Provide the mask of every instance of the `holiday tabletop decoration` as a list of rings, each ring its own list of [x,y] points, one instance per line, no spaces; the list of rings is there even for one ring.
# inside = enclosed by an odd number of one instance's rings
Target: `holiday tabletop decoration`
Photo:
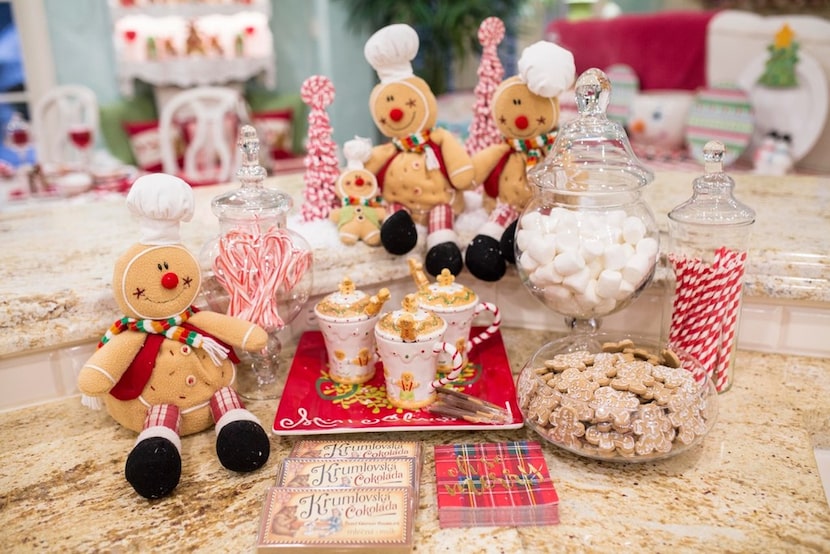
[[[492,117],[503,138],[500,142],[481,150],[474,155],[475,181],[484,185],[484,206],[489,212],[489,218],[466,248],[465,263],[472,274],[485,281],[497,281],[505,274],[507,262],[515,262],[514,247],[515,221],[531,197],[532,191],[527,182],[527,171],[538,163],[546,154],[554,142],[559,113],[558,96],[572,86],[575,76],[574,56],[568,51],[551,42],[540,41],[524,49],[519,62],[519,74],[504,81],[497,88],[492,99]]]
[[[477,72],[478,80],[474,92],[476,102],[473,108],[473,118],[469,128],[469,133],[465,146],[471,156],[477,152],[501,140],[501,133],[496,125],[492,116],[492,100],[495,92],[504,75],[504,69],[498,56],[497,49],[504,37],[505,31],[504,23],[498,17],[489,17],[482,22],[477,35],[482,48],[482,54]]]
[[[191,186],[179,178],[163,174],[150,174],[135,181],[126,200],[131,212],[140,218],[141,237],[116,261],[112,287],[116,302],[126,316],[115,322],[102,339],[97,350],[82,367],[77,382],[87,405],[97,408],[102,397],[109,414],[122,425],[140,434],[126,461],[125,478],[141,496],[150,499],[166,496],[178,485],[182,469],[180,436],[216,427],[216,450],[221,464],[232,471],[249,472],[261,467],[269,458],[270,446],[268,437],[254,415],[245,409],[235,389],[235,348],[252,351],[264,348],[267,338],[265,330],[252,323],[210,311],[200,311],[192,306],[202,285],[198,261],[179,241],[179,222],[189,221],[195,208]]]
[[[334,100],[335,88],[326,76],[314,75],[305,80],[301,88],[301,98],[310,108],[308,119],[308,145],[305,159],[304,190],[304,202],[301,209],[301,214],[304,221],[326,219],[337,204],[335,184],[339,174],[339,166],[337,158],[337,147],[332,138],[332,130],[326,109]]]
[[[336,223],[341,242],[350,245],[360,240],[371,246],[380,246],[380,225],[386,214],[375,176],[364,167],[364,163],[371,155],[371,140],[357,137],[346,142],[343,149],[348,164],[336,181],[335,192],[341,202],[341,206],[331,211],[330,218]]]
[[[419,49],[419,36],[411,26],[396,23],[378,30],[365,44],[364,51],[367,60],[377,72],[380,80],[371,93],[369,103],[371,113],[378,130],[391,140],[374,148],[365,166],[376,175],[390,214],[381,226],[381,241],[385,249],[393,254],[405,254],[415,247],[418,237],[416,222],[427,226],[426,269],[435,276],[446,267],[455,275],[463,269],[463,261],[454,226],[455,215],[464,209],[464,198],[460,192],[473,186],[473,170],[472,163],[463,146],[449,131],[435,127],[437,116],[437,104],[435,96],[425,81],[414,74],[411,63]]]

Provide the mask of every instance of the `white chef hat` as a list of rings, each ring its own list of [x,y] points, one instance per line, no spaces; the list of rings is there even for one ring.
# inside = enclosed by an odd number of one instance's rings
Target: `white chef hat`
[[[155,173],[142,176],[134,182],[127,196],[127,205],[131,213],[139,218],[140,234],[140,243],[150,245],[163,245],[180,243],[180,222],[186,222],[192,219],[195,207],[194,196],[190,185],[180,178],[167,174]]]
[[[364,169],[364,163],[370,158],[372,150],[372,143],[370,139],[362,137],[355,136],[355,138],[345,142],[343,148],[343,152],[347,162],[347,166],[349,170]]]
[[[571,87],[574,83],[576,70],[573,54],[568,50],[549,41],[538,41],[524,49],[518,63],[518,75],[521,81],[526,84],[529,90],[539,96],[549,98],[555,97]]]
[[[419,38],[416,31],[410,26],[405,24],[392,24],[378,30],[368,39],[364,47],[364,56],[369,63],[376,71],[382,83],[402,80],[413,76],[412,61],[418,53],[419,45]]]

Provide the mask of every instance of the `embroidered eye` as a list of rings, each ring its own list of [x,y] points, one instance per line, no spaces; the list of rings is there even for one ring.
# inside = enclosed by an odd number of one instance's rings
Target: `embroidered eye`
[[[522,104],[522,103],[521,99],[517,98],[512,100],[513,105],[517,105],[517,106]]]
[[[394,102],[394,95],[387,95],[386,97],[386,101],[389,102]]]
[[[169,264],[166,262],[162,262],[164,263],[159,263],[158,262],[157,267],[159,271],[164,271],[169,269]]]

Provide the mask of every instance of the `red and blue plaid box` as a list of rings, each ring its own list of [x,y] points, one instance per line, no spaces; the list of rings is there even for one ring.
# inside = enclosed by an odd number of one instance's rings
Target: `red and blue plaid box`
[[[505,525],[544,525],[558,523],[558,496],[539,443],[526,440],[500,443],[440,445],[434,447],[439,521],[442,527]]]

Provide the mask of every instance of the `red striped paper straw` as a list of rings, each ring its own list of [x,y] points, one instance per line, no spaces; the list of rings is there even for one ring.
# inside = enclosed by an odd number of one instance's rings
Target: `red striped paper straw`
[[[716,388],[719,393],[727,389],[731,383],[732,377],[731,366],[731,356],[734,344],[740,310],[740,301],[742,293],[743,277],[745,272],[746,252],[728,251],[725,255],[725,265],[729,274],[730,278],[723,295],[724,317],[722,324],[720,346],[716,367]]]

